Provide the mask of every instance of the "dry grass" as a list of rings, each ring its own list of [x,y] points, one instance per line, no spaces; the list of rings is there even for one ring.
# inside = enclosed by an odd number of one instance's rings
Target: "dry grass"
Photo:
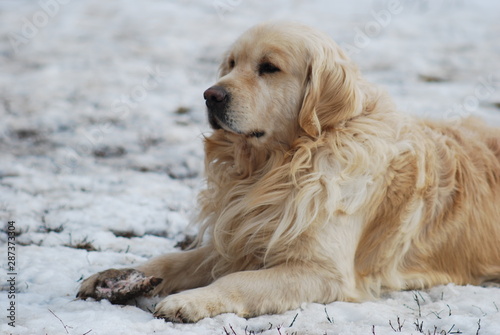
[[[88,251],[100,251],[99,249],[95,247],[92,243],[92,241],[88,241],[88,237],[83,238],[82,240],[72,241],[71,234],[70,237],[70,242],[66,244],[63,245],[70,248],[78,249],[82,249]]]

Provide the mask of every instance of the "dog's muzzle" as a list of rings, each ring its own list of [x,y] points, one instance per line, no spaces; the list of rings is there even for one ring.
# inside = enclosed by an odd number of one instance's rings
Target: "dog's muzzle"
[[[238,134],[242,134],[248,137],[252,137],[259,138],[265,135],[265,131],[254,130],[246,133],[241,131],[232,118],[229,108],[231,97],[230,93],[222,86],[212,86],[204,92],[204,100],[205,98],[208,112],[208,120],[213,129],[223,129]]]

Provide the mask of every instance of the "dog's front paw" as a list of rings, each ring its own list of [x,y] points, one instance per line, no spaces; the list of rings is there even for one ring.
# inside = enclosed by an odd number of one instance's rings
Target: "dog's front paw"
[[[222,297],[215,294],[206,288],[199,288],[175,294],[167,297],[157,304],[155,311],[154,316],[158,318],[162,318],[168,321],[185,323],[196,322],[204,318],[213,316],[230,311],[222,301]]]
[[[106,299],[115,304],[122,304],[135,297],[146,294],[152,290],[156,286],[162,282],[162,278],[150,277],[146,277],[143,272],[133,269],[109,269],[95,274],[84,280],[81,285],[79,292],[77,294],[77,298],[84,299],[91,297],[97,300]]]

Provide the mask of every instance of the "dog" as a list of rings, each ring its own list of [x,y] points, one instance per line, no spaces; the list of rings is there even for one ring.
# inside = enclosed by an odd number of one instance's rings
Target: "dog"
[[[82,298],[107,299],[118,304],[140,294],[167,296],[156,306],[155,316],[176,322],[193,322],[223,313],[233,313],[245,317],[284,312],[310,302],[326,304],[335,301],[356,302],[374,298],[389,290],[423,289],[449,283],[477,285],[500,279],[500,129],[488,126],[475,119],[444,121],[422,120],[399,112],[385,92],[364,80],[356,66],[327,35],[297,23],[264,23],[251,28],[238,39],[223,58],[218,82],[204,92],[212,134],[204,139],[206,187],[199,195],[200,230],[197,244],[192,250],[160,256],[134,269],[111,269],[96,274],[83,281],[77,297]]]

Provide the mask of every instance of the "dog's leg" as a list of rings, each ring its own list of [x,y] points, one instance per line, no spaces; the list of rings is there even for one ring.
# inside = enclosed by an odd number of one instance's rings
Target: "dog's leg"
[[[211,251],[210,247],[202,247],[191,251],[175,253],[160,256],[134,269],[109,269],[95,274],[84,280],[77,295],[79,299],[93,298],[97,300],[106,299],[113,303],[120,304],[138,296],[147,294],[156,295],[165,295],[171,292],[207,285],[211,282],[211,264],[203,262]]]
[[[145,273],[146,276],[162,278],[163,280],[155,289],[153,295],[166,295],[175,292],[198,287],[208,285],[213,281],[212,272],[213,262],[206,259],[210,256],[213,256],[214,250],[210,246],[207,246],[188,251],[164,255],[157,257],[138,267],[137,269]]]
[[[284,265],[261,270],[236,272],[220,278],[208,286],[191,290],[168,296],[156,306],[155,316],[176,322],[195,322],[206,317],[211,317],[223,313],[235,313],[240,316],[247,317],[269,313],[278,313],[300,307],[301,303],[308,302],[315,302],[326,303],[337,299],[348,300],[355,300],[347,295],[339,280],[340,276],[310,264]]]

